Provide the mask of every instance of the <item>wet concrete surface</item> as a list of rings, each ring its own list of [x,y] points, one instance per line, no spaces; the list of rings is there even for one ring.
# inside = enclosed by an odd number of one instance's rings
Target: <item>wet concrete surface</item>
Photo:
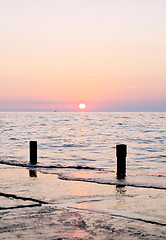
[[[56,174],[45,174],[38,172],[30,176],[29,169],[25,169],[16,167],[9,167],[0,166],[1,173],[0,178],[0,239],[4,240],[11,239],[46,239],[50,240],[54,239],[58,240],[63,239],[92,239],[96,240],[123,239],[166,239],[165,208],[165,191],[152,189],[140,189],[128,187],[106,186],[93,183],[66,181],[58,179]]]

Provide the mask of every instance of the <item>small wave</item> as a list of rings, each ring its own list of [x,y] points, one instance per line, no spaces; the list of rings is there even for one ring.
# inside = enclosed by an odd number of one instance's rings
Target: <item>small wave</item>
[[[148,174],[148,176],[156,177],[165,178],[166,178],[166,174]]]
[[[157,177],[161,177],[166,178],[166,175],[162,175],[160,174],[158,175],[157,176]]]
[[[166,187],[156,186],[141,184],[131,183],[127,182],[124,180],[110,181],[106,181],[98,179],[88,178],[89,179],[81,178],[72,178],[65,176],[62,175],[64,174],[58,174],[59,178],[59,179],[64,180],[73,181],[77,181],[93,183],[101,184],[106,185],[112,185],[120,187],[126,187],[124,186],[139,188],[149,188],[161,190],[166,190]]]
[[[101,168],[97,168],[93,167],[85,166],[78,165],[74,166],[64,166],[60,164],[54,165],[50,165],[44,166],[39,164],[35,165],[33,165],[30,163],[20,163],[12,161],[2,161],[1,159],[0,164],[1,164],[13,166],[24,167],[28,168],[33,166],[33,168],[40,168],[49,169],[54,168],[69,169],[78,169],[93,170],[102,170]]]
[[[97,160],[93,159],[83,158],[79,159],[85,161],[91,161],[89,162],[93,161],[92,162]]]
[[[5,165],[22,167],[30,169],[31,168],[38,169],[36,170],[41,171],[43,169],[63,169],[88,170],[92,170],[94,174],[99,173],[96,171],[99,171],[104,174],[102,178],[95,177],[92,175],[90,175],[94,177],[83,178],[81,177],[73,177],[71,173],[71,171],[67,176],[65,171],[59,173],[55,172],[51,173],[48,170],[43,172],[45,174],[57,174],[59,179],[63,180],[72,181],[77,181],[93,183],[100,184],[108,185],[112,185],[122,187],[126,186],[130,187],[141,188],[148,188],[162,190],[166,190],[166,186],[160,186],[160,183],[156,184],[157,185],[150,184],[143,182],[140,183],[139,181],[133,183],[131,179],[130,180],[126,178],[127,179],[121,180],[115,179],[115,175],[114,174],[114,178],[111,179],[111,174],[108,180],[105,178],[105,174],[113,172],[107,169],[102,168],[98,168],[86,166],[78,165],[72,166],[74,165],[68,166],[59,164],[55,165],[42,165],[38,164],[34,165],[30,163],[19,163],[15,161],[5,161],[1,160],[0,163]],[[158,175],[152,175],[153,178],[153,176],[161,178],[161,177],[165,178],[166,176],[166,175],[160,175],[162,174]]]
[[[80,145],[72,144],[65,144],[60,147],[63,147],[70,148],[75,147],[79,147],[77,148],[82,147],[86,147],[84,145]]]
[[[9,129],[4,129],[2,132],[12,131],[14,129],[11,128]]]
[[[85,145],[81,145],[77,144],[79,145],[73,144],[65,144],[61,145],[50,145],[51,148],[78,148],[85,147]],[[47,149],[47,148],[46,147],[46,149]]]
[[[16,138],[11,137],[13,138],[8,139],[11,140],[20,140]]]
[[[155,130],[145,130],[142,132],[147,133],[155,132]]]

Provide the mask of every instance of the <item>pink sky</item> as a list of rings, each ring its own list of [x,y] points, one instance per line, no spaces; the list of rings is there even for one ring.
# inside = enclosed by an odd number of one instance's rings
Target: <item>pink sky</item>
[[[86,102],[88,111],[162,111],[166,111],[166,64],[166,1],[160,0],[119,0],[115,1],[83,0],[68,0],[54,1],[50,0],[8,1],[1,0],[0,5],[0,30],[1,34],[0,43],[0,111],[14,110],[27,111],[33,110],[38,111],[52,111],[56,109],[60,111],[77,111],[79,102]]]

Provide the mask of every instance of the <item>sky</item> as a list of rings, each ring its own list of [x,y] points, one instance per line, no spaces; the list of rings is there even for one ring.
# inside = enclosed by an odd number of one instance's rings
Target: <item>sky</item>
[[[78,105],[82,102],[86,104],[86,111],[166,111],[166,0],[0,0],[0,111],[78,111]]]

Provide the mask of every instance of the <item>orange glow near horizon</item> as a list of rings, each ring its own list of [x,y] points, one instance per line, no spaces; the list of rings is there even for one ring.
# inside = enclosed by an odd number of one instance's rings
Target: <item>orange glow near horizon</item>
[[[118,1],[86,1],[86,5],[81,1],[62,1],[44,1],[40,8],[31,1],[20,1],[19,9],[15,1],[0,1],[0,28],[2,33],[0,40],[0,110],[25,110],[72,111],[103,111],[108,110],[125,111],[145,110],[156,111],[165,110],[166,94],[166,74],[165,63],[166,49],[165,45],[166,41],[163,31],[166,27],[166,1],[151,1],[151,5],[146,1],[121,1],[121,5]],[[78,106],[82,101],[86,102],[86,109]]]

